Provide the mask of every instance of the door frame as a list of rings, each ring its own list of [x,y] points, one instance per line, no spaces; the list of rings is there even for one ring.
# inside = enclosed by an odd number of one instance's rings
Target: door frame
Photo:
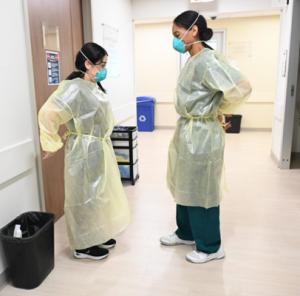
[[[222,54],[226,57],[227,51],[227,29],[217,29],[212,31],[214,32],[212,33],[223,33],[223,50]]]
[[[29,20],[28,1],[24,0],[22,2],[23,7],[24,25],[24,29],[25,33],[24,35],[26,46],[26,52],[28,64],[28,83],[30,92],[31,102],[32,121],[34,137],[35,154],[36,158],[35,160],[36,164],[38,185],[40,203],[41,211],[46,211],[43,178],[42,171],[41,148],[40,150],[39,129],[37,119],[36,95],[35,91],[34,76],[33,64],[31,43],[30,28]]]
[[[38,111],[38,107],[37,103],[39,94],[36,90],[35,71],[35,66],[33,56],[34,48],[32,44],[32,38],[35,34],[31,32],[31,12],[29,4],[30,4],[30,0],[22,0],[23,7],[25,40],[26,44],[26,54],[28,62],[28,83],[30,90],[31,101],[32,119],[34,134],[34,142],[36,154],[36,160],[37,176],[39,189],[40,207],[42,211],[49,211],[55,213],[56,217],[56,221],[62,216],[64,215],[63,204],[62,199],[53,199],[48,197],[54,194],[48,190],[51,188],[56,188],[49,183],[45,181],[46,175],[48,178],[49,171],[51,175],[56,176],[50,171],[45,169],[45,164],[43,163],[42,156],[43,151],[41,149],[40,144],[39,129],[37,117]],[[78,13],[82,14],[82,0],[74,1],[65,0],[69,5],[70,10],[71,40],[72,59],[72,66],[65,76],[74,70],[74,62],[77,51],[73,50],[78,46],[82,47],[83,39],[83,23],[72,19]],[[78,26],[82,28],[82,39],[78,33]],[[70,60],[68,61],[68,68],[71,64]],[[59,172],[63,174],[63,169]],[[62,71],[62,66],[60,66],[60,70]],[[61,16],[58,17],[61,21]],[[46,65],[46,58],[45,60],[45,67]],[[62,186],[62,187],[64,191],[64,186]],[[61,50],[60,54],[62,54]]]
[[[225,56],[226,56],[227,48],[227,29],[217,29],[212,31],[214,32],[212,33],[223,33],[223,50],[222,54]],[[183,67],[184,62],[186,59],[186,54],[184,54],[178,53],[178,76],[179,76],[181,71]]]
[[[300,2],[295,0],[293,5],[292,21],[291,40],[289,53],[288,54],[288,62],[287,81],[286,96],[284,113],[283,122],[283,132],[281,146],[281,154],[280,158],[278,162],[278,167],[281,169],[290,169],[291,163],[292,145],[293,141],[294,119],[297,90],[299,70],[299,57],[300,35],[299,30],[300,24],[300,20],[298,16],[298,12],[300,11]],[[292,88],[294,88],[293,94],[292,92]],[[281,71],[280,67],[278,71]]]

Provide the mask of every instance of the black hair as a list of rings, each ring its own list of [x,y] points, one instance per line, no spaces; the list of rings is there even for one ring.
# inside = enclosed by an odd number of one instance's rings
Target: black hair
[[[199,13],[195,11],[190,10],[184,12],[175,18],[173,22],[174,23],[178,26],[183,28],[187,30],[192,26],[195,21],[194,25],[198,27],[199,40],[203,41],[207,41],[211,39],[213,35],[213,30],[207,27],[207,23],[204,17],[201,14],[198,18]],[[212,49],[211,47],[204,42],[202,43],[204,47]],[[196,19],[198,20],[195,23]]]
[[[103,48],[99,45],[95,43],[89,42],[90,43],[86,43],[76,55],[75,66],[78,71],[75,71],[70,74],[66,79],[67,80],[71,80],[77,78],[83,78],[85,74],[81,72],[86,72],[87,70],[85,66],[86,57],[95,65],[98,61],[102,62],[104,57],[109,55],[108,54],[104,48]],[[100,82],[97,82],[97,84],[101,90],[105,93],[106,93],[106,91],[103,87]],[[81,52],[82,50],[83,54]]]

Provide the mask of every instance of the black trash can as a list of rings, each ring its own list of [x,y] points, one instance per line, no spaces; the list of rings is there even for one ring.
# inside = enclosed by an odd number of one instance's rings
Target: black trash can
[[[16,218],[0,230],[0,235],[9,269],[13,286],[25,289],[33,289],[39,286],[48,275],[54,269],[54,223],[55,215],[50,213],[36,212],[26,212]],[[17,238],[13,237],[14,233],[15,224],[21,224],[22,238]]]
[[[232,115],[232,117],[226,117],[226,123],[230,122],[231,124],[231,128],[227,129],[226,132],[227,133],[240,133],[241,124],[242,116],[243,115]]]

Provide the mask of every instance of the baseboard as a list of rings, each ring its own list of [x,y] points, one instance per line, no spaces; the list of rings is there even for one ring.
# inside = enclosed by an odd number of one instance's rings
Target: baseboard
[[[244,127],[244,129],[242,126],[241,131],[252,131],[267,132],[272,132],[272,128],[248,128]]]
[[[175,126],[155,126],[155,130],[175,130]]]
[[[0,291],[4,289],[6,285],[10,282],[10,278],[8,270],[8,268],[6,268],[0,275]]]

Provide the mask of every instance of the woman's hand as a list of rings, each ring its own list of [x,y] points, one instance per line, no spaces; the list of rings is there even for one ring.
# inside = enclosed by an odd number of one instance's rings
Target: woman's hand
[[[45,151],[47,152],[44,152],[44,157],[42,159],[44,160],[49,158],[53,156],[55,153],[49,152]]]
[[[232,125],[229,123],[231,122],[227,123],[223,122],[223,115],[220,115],[219,113],[218,118],[221,123],[224,130],[225,131],[231,127]],[[232,114],[224,114],[225,117],[232,117]]]

